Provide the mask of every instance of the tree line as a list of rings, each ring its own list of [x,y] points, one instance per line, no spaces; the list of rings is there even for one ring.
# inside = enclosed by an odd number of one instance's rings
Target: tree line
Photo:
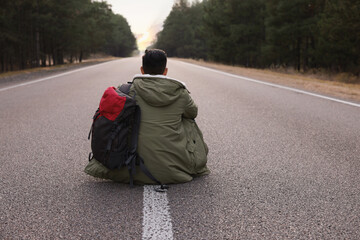
[[[77,61],[81,62],[88,54],[93,53],[101,52],[115,56],[129,56],[136,48],[136,40],[125,18],[112,12],[111,6],[104,2],[99,2],[88,0],[13,0],[11,1],[0,1],[0,63],[2,72],[33,67],[62,64],[66,61],[71,62]]]
[[[187,0],[179,0],[174,6],[164,23],[162,31],[158,33],[154,47],[165,49],[169,56],[200,58],[229,64],[260,68],[275,67],[292,67],[299,71],[306,71],[310,69],[325,69],[336,72],[350,72],[359,76],[360,72],[360,0],[243,0],[204,0],[190,5]]]

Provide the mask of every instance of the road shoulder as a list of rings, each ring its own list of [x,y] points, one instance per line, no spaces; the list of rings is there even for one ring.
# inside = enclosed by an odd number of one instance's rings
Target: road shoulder
[[[338,98],[344,100],[351,101],[356,103],[360,103],[360,84],[343,83],[339,82],[324,80],[314,77],[297,74],[282,73],[269,70],[256,69],[233,66],[223,65],[225,64],[212,63],[190,59],[175,58],[178,60],[202,66],[222,71],[229,73],[251,78],[262,81],[269,82],[306,91],[331,97]]]

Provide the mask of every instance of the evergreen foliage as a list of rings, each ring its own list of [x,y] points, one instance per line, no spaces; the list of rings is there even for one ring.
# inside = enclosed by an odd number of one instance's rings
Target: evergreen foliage
[[[1,71],[6,71],[41,66],[63,64],[65,59],[72,63],[75,60],[82,61],[85,56],[91,53],[104,52],[116,56],[129,56],[136,47],[136,40],[131,31],[126,19],[119,15],[113,13],[109,5],[105,2],[99,2],[88,0],[64,0],[60,1],[50,0],[13,0],[11,1],[0,1],[0,55]]]
[[[323,66],[336,71],[345,71],[352,72],[360,76],[360,0],[328,0],[326,2],[324,11],[320,14],[320,19],[318,23],[319,31],[319,49],[317,57],[318,62]]]
[[[231,0],[227,1],[217,0],[209,0],[209,2],[205,4],[205,13],[203,21],[210,50],[208,57],[213,60],[233,64],[240,64],[246,66],[253,67],[261,65],[261,47],[265,40],[264,23],[263,17],[264,13],[264,0]]]
[[[154,47],[164,49],[169,57],[175,56],[188,58],[190,57],[201,58],[205,58],[207,54],[207,49],[205,44],[204,46],[205,38],[202,29],[203,27],[201,23],[204,12],[202,5],[198,2],[190,7],[190,5],[187,0],[179,0],[173,7],[171,12],[164,22],[164,29],[157,36],[157,41]]]
[[[178,0],[164,23],[163,30],[159,33],[155,47],[163,49],[171,56],[199,58],[230,64],[261,68],[268,67],[292,67],[299,71],[305,71],[309,69],[322,68],[338,72],[347,71],[359,75],[360,71],[360,0],[243,0],[204,0],[190,5],[187,0]]]

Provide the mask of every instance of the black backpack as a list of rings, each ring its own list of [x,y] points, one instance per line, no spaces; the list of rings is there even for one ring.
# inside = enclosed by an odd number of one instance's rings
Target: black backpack
[[[140,169],[153,181],[160,185],[160,188],[156,188],[157,191],[165,191],[168,187],[156,179],[148,170],[145,166],[142,158],[137,153],[138,138],[141,115],[140,107],[136,103],[135,99],[128,95],[131,87],[131,83],[123,84],[120,88],[110,87],[106,89],[101,99],[99,106],[94,115],[92,125],[87,139],[91,139],[91,147],[92,151],[89,155],[89,161],[94,158],[106,167],[110,169],[115,169],[124,167],[128,168],[130,179],[130,186],[133,187],[133,177],[136,172],[136,166],[140,166]]]

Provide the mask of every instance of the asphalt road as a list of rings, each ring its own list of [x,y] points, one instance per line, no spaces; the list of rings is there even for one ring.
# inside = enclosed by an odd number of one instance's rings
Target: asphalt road
[[[171,60],[169,64],[169,76],[186,82],[193,98],[199,107],[198,123],[210,148],[208,164],[212,174],[185,184],[172,185],[167,195],[174,239],[360,239],[360,107],[354,106],[241,79]],[[0,86],[0,239],[142,239],[143,229],[143,198],[144,188],[139,186],[131,190],[128,185],[95,179],[83,173],[90,147],[87,137],[93,115],[105,88],[129,81],[140,70],[141,58],[129,58],[97,65],[83,70],[36,82],[26,82],[22,85],[11,88]]]

